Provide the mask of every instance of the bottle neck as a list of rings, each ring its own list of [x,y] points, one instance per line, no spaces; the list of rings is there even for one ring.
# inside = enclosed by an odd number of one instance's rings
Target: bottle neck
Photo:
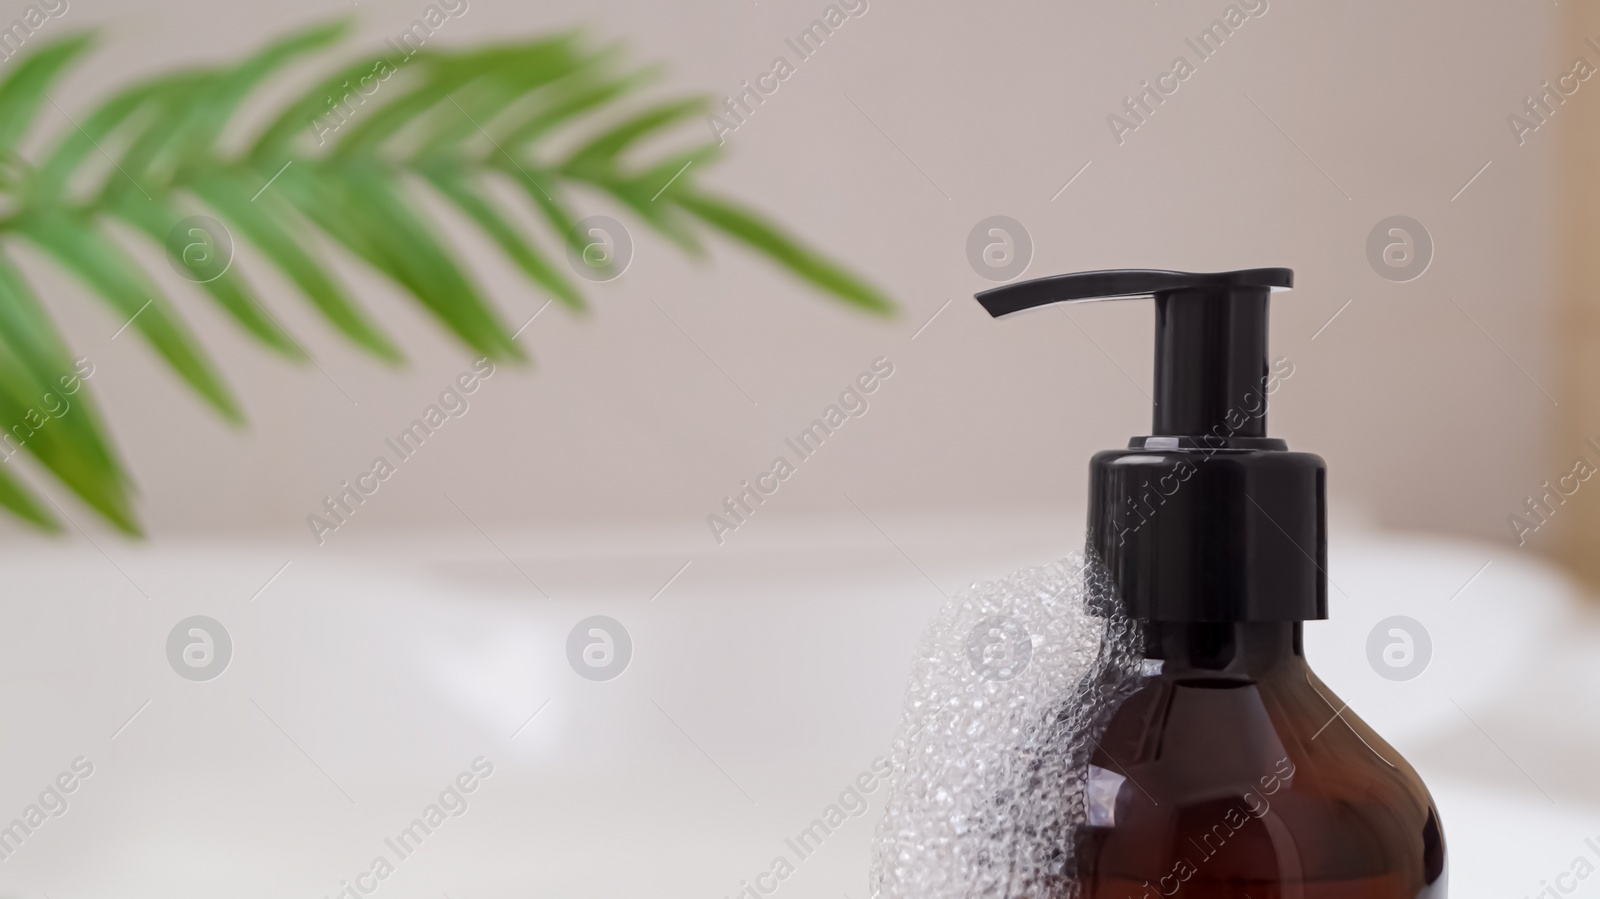
[[[1143,625],[1145,633],[1145,658],[1162,660],[1164,675],[1187,671],[1254,676],[1259,676],[1276,669],[1304,666],[1303,623],[1296,622],[1242,622],[1226,623],[1148,622]]]

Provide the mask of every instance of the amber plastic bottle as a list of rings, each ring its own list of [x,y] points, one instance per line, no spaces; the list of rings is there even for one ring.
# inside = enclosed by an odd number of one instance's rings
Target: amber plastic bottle
[[[1097,453],[1091,462],[1088,554],[1105,568],[1104,614],[1132,621],[1143,637],[1145,661],[1133,692],[1106,704],[1105,724],[1086,771],[1088,820],[1062,849],[1062,895],[1091,899],[1345,899],[1443,899],[1447,881],[1442,827],[1427,791],[1411,767],[1313,675],[1302,653],[1303,622],[1328,618],[1325,462],[1266,435],[1267,400],[1295,371],[1293,360],[1267,356],[1268,295],[1293,285],[1289,269],[1267,268],[1208,274],[1147,270],[1088,272],[1019,282],[977,295],[995,317],[1058,302],[1143,297],[1156,301],[1153,430],[1122,449]]]
[[[1196,899],[1249,896],[1253,899],[1407,899],[1445,896],[1445,849],[1439,821],[1426,788],[1409,765],[1314,676],[1303,657],[1301,623],[1149,625],[1145,657],[1159,661],[1159,671],[1116,709],[1093,757],[1090,780],[1111,785],[1075,852],[1083,899],[1140,899],[1179,895]]]

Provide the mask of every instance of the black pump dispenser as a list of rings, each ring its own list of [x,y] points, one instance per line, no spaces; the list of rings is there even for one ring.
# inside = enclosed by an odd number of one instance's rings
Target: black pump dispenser
[[[1053,303],[1151,297],[1157,304],[1152,435],[1132,438],[1127,449],[1098,452],[1091,461],[1088,547],[1107,567],[1118,600],[1133,619],[1149,622],[1288,622],[1327,618],[1325,464],[1316,455],[1288,452],[1284,441],[1265,436],[1268,398],[1293,371],[1292,362],[1268,359],[1268,299],[1271,292],[1292,287],[1292,272],[1285,268],[1264,268],[1217,273],[1129,270],[1087,272],[1036,279],[978,293],[977,300],[995,317]]]

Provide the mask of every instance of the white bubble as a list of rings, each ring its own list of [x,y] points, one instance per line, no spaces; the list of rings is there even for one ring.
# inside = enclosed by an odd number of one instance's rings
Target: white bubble
[[[1089,819],[1088,762],[1106,717],[1137,682],[1142,643],[1138,630],[1114,609],[1103,567],[1076,554],[1062,561],[980,585],[951,599],[923,635],[910,674],[902,722],[893,750],[895,774],[884,817],[875,836],[869,886],[874,899],[958,899],[1069,894],[1075,839]],[[1009,679],[996,679],[987,667],[973,664],[969,643],[973,630],[990,618],[1015,622],[1030,639],[1032,657]]]

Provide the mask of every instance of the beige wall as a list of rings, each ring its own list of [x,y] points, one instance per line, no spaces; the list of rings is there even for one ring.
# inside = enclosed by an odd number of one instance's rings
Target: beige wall
[[[761,517],[849,509],[844,491],[869,510],[1060,508],[1065,528],[1078,528],[1088,454],[1148,429],[1150,310],[1117,303],[993,323],[969,297],[984,286],[964,256],[968,230],[987,215],[1011,215],[1030,229],[1035,252],[1028,276],[1119,265],[1199,269],[1291,265],[1300,286],[1274,308],[1273,347],[1296,364],[1273,409],[1271,431],[1327,458],[1337,502],[1384,524],[1509,539],[1506,517],[1578,448],[1550,444],[1558,406],[1580,372],[1557,365],[1557,199],[1576,189],[1554,166],[1563,138],[1600,117],[1600,82],[1590,82],[1520,147],[1505,118],[1580,52],[1597,57],[1547,4],[1309,4],[1277,0],[1243,25],[1120,147],[1106,120],[1141,83],[1169,70],[1189,38],[1229,6],[1222,0],[977,4],[870,1],[729,140],[729,160],[703,181],[754,202],[871,276],[903,304],[903,315],[885,324],[843,311],[741,252],[719,243],[711,265],[695,266],[637,228],[638,255],[624,278],[590,291],[596,314],[582,321],[551,307],[523,335],[538,366],[499,372],[349,526],[464,525],[444,492],[481,521],[569,522],[650,519],[697,534],[726,493],[768,467],[782,445],[878,356],[896,366],[862,419],[853,420],[789,481]],[[323,496],[354,475],[470,361],[385,283],[350,263],[347,278],[413,357],[410,369],[393,374],[342,345],[247,247],[238,260],[327,371],[290,369],[253,346],[150,254],[150,270],[176,293],[242,398],[253,424],[235,433],[208,416],[129,334],[110,341],[120,322],[42,262],[29,265],[79,350],[97,363],[93,384],[143,490],[143,516],[157,534],[246,530],[299,534]],[[824,0],[515,4],[474,0],[441,37],[455,45],[578,25],[669,64],[671,90],[722,94],[770,68],[787,38],[824,10]],[[52,28],[103,26],[103,48],[55,96],[74,113],[124,78],[181,63],[234,59],[272,34],[335,14],[360,17],[348,51],[370,52],[424,8],[420,0],[226,5],[187,0],[99,5],[80,0]],[[1422,221],[1437,248],[1426,274],[1406,284],[1381,279],[1366,259],[1368,231],[1392,214]],[[514,324],[544,303],[466,227],[445,223]],[[1531,550],[1551,545],[1561,520],[1529,539]]]
[[[1600,353],[1596,352],[1600,323],[1595,299],[1600,293],[1600,268],[1596,264],[1594,248],[1600,237],[1600,216],[1595,212],[1600,193],[1594,162],[1600,146],[1600,117],[1590,111],[1572,115],[1563,132],[1559,176],[1567,188],[1562,191],[1561,227],[1564,264],[1558,329],[1565,413],[1559,419],[1557,463],[1551,473],[1568,477],[1566,486],[1558,479],[1552,484],[1567,490],[1575,484],[1572,472],[1583,473],[1582,461],[1600,465]],[[1579,493],[1557,510],[1550,527],[1570,507],[1569,521],[1560,522],[1561,558],[1591,585],[1600,584],[1600,556],[1593,551],[1600,529],[1600,506],[1593,497]],[[1563,28],[1567,34],[1600,37],[1600,14],[1579,4],[1564,8]],[[1587,44],[1573,51],[1600,63],[1600,51]]]

